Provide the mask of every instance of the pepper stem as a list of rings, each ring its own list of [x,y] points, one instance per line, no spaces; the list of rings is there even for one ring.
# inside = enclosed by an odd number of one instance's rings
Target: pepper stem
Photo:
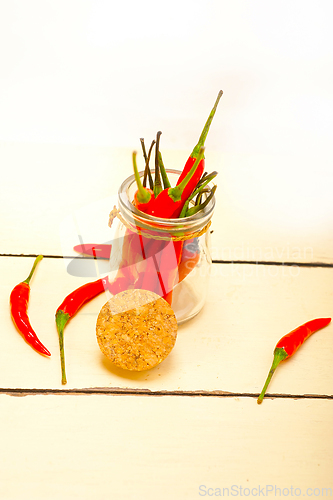
[[[266,392],[267,388],[276,369],[280,362],[287,358],[288,356],[287,352],[282,348],[275,348],[274,352],[274,356],[271,368],[268,375],[264,386],[258,398],[257,403],[261,404]]]
[[[219,91],[219,92],[213,108],[209,116],[201,134],[199,140],[197,144],[193,150],[191,157],[196,158],[199,153],[201,147],[203,147],[210,127],[212,121],[216,111],[219,101],[223,94],[222,90]]]
[[[132,154],[133,165],[135,178],[137,184],[138,190],[138,201],[141,203],[147,203],[149,202],[151,198],[151,194],[144,188],[141,182],[141,181],[137,166],[136,159],[137,152],[135,150]]]
[[[145,161],[145,168],[143,180],[143,186],[146,187],[147,182],[147,178],[148,176],[150,189],[153,190],[153,185],[154,185],[152,176],[150,170],[149,165],[152,149],[155,143],[155,140],[153,140],[149,149],[148,156],[147,155],[144,143],[144,139],[142,137],[140,140],[142,146],[143,154]]]
[[[157,197],[159,193],[163,190],[162,185],[160,172],[159,157],[158,155],[159,151],[159,146],[160,136],[163,132],[159,131],[158,130],[156,138],[155,159],[155,180],[153,192],[154,192],[155,198]]]
[[[43,259],[43,255],[38,255],[35,260],[32,268],[30,273],[28,277],[23,283],[25,283],[29,285],[29,283],[31,279],[37,265],[39,261]]]
[[[200,194],[208,183],[214,178],[215,178],[218,173],[218,172],[215,171],[209,174],[204,174],[198,183],[196,188],[186,201],[184,205],[181,213],[179,217],[180,218],[185,217],[185,215],[188,209],[189,203],[194,197]]]
[[[59,310],[56,314],[56,323],[59,339],[60,355],[61,361],[62,383],[64,385],[67,383],[65,366],[64,343],[64,338],[63,334],[65,326],[70,318],[69,314]]]
[[[163,182],[163,185],[164,189],[167,189],[171,187],[164,165],[162,158],[161,152],[159,150],[158,155],[159,166]]]
[[[212,188],[210,193],[206,199],[201,203],[192,207],[186,211],[185,217],[188,217],[193,215],[202,210],[206,207],[213,197],[217,188],[217,187],[215,184]]]

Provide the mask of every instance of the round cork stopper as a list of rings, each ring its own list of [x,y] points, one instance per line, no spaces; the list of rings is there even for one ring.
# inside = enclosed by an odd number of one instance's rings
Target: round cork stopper
[[[177,323],[174,312],[168,303],[158,295],[150,291],[132,289],[122,292],[111,298],[102,308],[97,319],[96,331],[98,343],[101,350],[115,365],[124,369],[135,371],[141,371],[153,368],[166,358],[174,346],[177,334]]]

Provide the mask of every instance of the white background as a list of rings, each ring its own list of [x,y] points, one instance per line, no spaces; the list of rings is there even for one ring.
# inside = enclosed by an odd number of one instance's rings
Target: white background
[[[232,222],[225,224],[226,232],[246,230],[247,221],[255,221],[255,231],[271,231],[270,239],[283,238],[285,243],[296,233],[301,236],[291,243],[301,246],[308,231],[312,231],[312,240],[332,247],[333,212],[332,191],[333,74],[332,2],[328,0],[255,1],[195,0],[142,1],[84,0],[0,0],[0,142],[140,149],[139,137],[143,137],[150,143],[158,130],[162,130],[161,152],[183,151],[185,160],[195,144],[220,88],[224,92],[207,141],[207,158],[214,153],[219,161],[208,170],[219,169],[218,195],[226,204],[222,209],[239,210]],[[5,163],[2,167],[10,182],[18,182],[18,173],[28,168],[23,164],[18,166],[14,177]],[[103,195],[116,193],[112,183],[112,170],[120,167],[112,164],[106,180],[110,187]],[[129,155],[125,172],[131,173],[131,160]],[[246,238],[251,240],[252,228]]]

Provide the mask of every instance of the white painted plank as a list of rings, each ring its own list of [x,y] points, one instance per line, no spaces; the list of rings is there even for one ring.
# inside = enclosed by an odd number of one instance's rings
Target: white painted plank
[[[332,317],[333,269],[278,266],[233,265],[213,265],[209,295],[205,308],[197,317],[180,327],[175,347],[167,359],[156,368],[146,372],[134,373],[115,368],[101,353],[97,344],[95,330],[97,316],[107,297],[103,294],[82,308],[65,329],[65,345],[68,383],[65,388],[104,387],[136,388],[154,390],[181,390],[228,391],[240,393],[259,393],[271,365],[273,350],[278,340],[285,334],[308,320],[318,317]],[[1,273],[0,302],[2,333],[2,348],[0,352],[1,386],[5,388],[56,388],[61,386],[58,339],[54,321],[55,311],[69,292],[86,282],[86,278],[73,277],[66,272],[67,259],[45,259],[41,261],[33,279],[29,311],[31,322],[41,340],[52,353],[51,359],[46,359],[32,350],[16,331],[10,319],[8,301],[11,289],[29,273],[34,258],[22,257],[1,257],[0,262]],[[270,393],[311,394],[333,394],[332,356],[333,352],[333,325],[329,326],[311,337],[293,357],[278,368],[269,388]]]
[[[325,159],[318,160],[300,155],[278,155],[219,153],[207,149],[206,166],[208,171],[218,170],[217,206],[213,219],[213,258],[217,260],[232,260],[294,262],[332,262],[333,248],[333,203],[331,194],[333,186],[332,169]],[[3,173],[2,178],[0,214],[2,240],[0,252],[4,254],[24,254],[73,255],[72,247],[79,243],[78,230],[83,234],[86,243],[103,243],[111,238],[107,224],[109,212],[117,200],[117,191],[122,181],[132,173],[131,150],[140,148],[139,140],[132,149],[85,146],[9,143],[0,142],[0,162]],[[164,156],[166,166],[182,169],[189,152],[166,150]],[[74,216],[81,223],[68,232],[64,232],[67,218]],[[139,157],[139,167],[143,168],[143,163]],[[301,176],[299,165],[304,165]],[[312,167],[316,163],[315,177]]]
[[[31,396],[20,398],[0,395],[1,414],[0,429],[2,439],[0,457],[0,497],[9,500],[41,500],[109,498],[130,499],[194,499],[203,496],[214,498],[218,488],[232,496],[258,496],[260,486],[261,496],[279,496],[279,488],[282,496],[311,496],[329,497],[332,490],[333,442],[332,426],[333,410],[332,401],[286,400],[267,401],[261,407],[251,398],[136,397],[130,396]]]

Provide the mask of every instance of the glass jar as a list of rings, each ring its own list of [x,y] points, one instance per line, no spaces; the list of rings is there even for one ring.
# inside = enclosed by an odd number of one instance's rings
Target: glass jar
[[[170,303],[179,325],[197,315],[204,305],[207,294],[210,270],[212,261],[211,256],[210,222],[215,206],[215,197],[213,197],[206,207],[195,215],[186,218],[170,219],[157,218],[139,211],[132,203],[137,187],[133,174],[123,182],[118,192],[118,219],[112,223],[112,245],[109,280],[111,284],[120,273],[126,281],[126,287],[150,290],[162,296]],[[181,172],[174,170],[166,170],[171,184],[175,185]],[[140,172],[141,178],[144,172]]]

